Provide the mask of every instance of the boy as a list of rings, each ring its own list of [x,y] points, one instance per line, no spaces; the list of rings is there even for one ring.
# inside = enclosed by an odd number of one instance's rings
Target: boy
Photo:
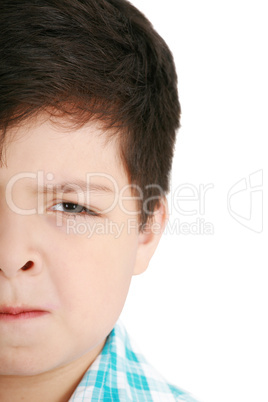
[[[170,51],[143,15],[125,0],[2,0],[0,17],[0,88],[1,160],[0,176],[1,200],[0,238],[0,401],[30,401],[191,401],[190,396],[165,382],[133,348],[123,327],[117,321],[124,304],[132,275],[140,274],[145,270],[163,232],[167,215],[165,197],[167,190],[176,130],[179,125],[180,108],[177,94],[175,69]]]

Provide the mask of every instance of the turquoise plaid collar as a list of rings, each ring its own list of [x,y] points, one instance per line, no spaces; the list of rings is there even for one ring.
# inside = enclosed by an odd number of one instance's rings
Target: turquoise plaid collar
[[[119,401],[126,402],[130,401],[145,402],[152,402],[156,401],[161,402],[196,402],[193,398],[181,390],[167,383],[146,361],[140,353],[134,350],[127,333],[121,322],[117,322],[114,328],[109,335],[102,351],[85,374],[82,380],[73,394],[69,402],[93,401]]]

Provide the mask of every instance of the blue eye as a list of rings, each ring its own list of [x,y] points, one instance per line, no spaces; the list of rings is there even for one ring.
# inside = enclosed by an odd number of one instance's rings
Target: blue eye
[[[67,215],[71,216],[71,215],[75,216],[76,214],[80,215],[84,215],[99,216],[99,214],[81,205],[75,203],[67,202],[59,202],[50,209],[62,212]],[[58,210],[57,208],[58,206]]]

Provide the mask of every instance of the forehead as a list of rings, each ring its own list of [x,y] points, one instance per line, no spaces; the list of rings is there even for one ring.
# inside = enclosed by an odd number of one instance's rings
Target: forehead
[[[118,136],[103,128],[100,121],[92,121],[88,123],[81,128],[71,128],[63,121],[53,121],[45,115],[40,115],[36,118],[28,121],[16,127],[7,130],[3,152],[4,158],[4,164],[0,170],[0,175],[6,175],[11,176],[23,172],[36,172],[41,171],[45,174],[52,174],[56,180],[67,180],[75,177],[79,180],[84,180],[87,174],[92,174],[92,177],[97,177],[101,182],[105,182],[106,175],[114,179],[120,188],[128,183],[128,178],[120,158],[120,154]]]

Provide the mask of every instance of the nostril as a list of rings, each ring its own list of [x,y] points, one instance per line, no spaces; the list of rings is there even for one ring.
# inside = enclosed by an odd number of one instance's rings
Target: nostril
[[[33,266],[33,262],[32,261],[28,261],[21,269],[24,271],[28,270],[29,269]]]

